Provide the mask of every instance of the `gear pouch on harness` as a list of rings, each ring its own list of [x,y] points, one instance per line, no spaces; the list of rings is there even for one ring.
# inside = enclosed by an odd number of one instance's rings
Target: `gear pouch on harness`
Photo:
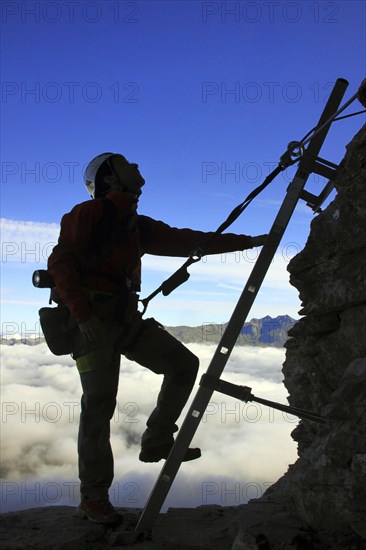
[[[77,325],[72,319],[69,311],[67,307],[63,305],[56,307],[44,307],[39,310],[40,323],[47,344],[51,352],[55,355],[66,355],[72,353],[74,345],[75,335],[77,329]]]

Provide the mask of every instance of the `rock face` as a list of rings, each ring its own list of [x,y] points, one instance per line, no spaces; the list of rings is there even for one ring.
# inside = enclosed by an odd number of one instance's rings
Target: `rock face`
[[[305,316],[289,331],[290,338],[285,345],[287,350],[283,371],[291,405],[320,413],[329,421],[324,425],[302,420],[291,435],[298,444],[298,460],[278,482],[269,489],[264,499],[282,505],[316,533],[322,548],[366,548],[366,278],[366,126],[349,143],[345,158],[334,182],[338,193],[332,203],[314,219],[306,246],[289,264],[290,282],[299,290],[303,308],[300,313]],[[269,548],[282,548],[272,543]]]

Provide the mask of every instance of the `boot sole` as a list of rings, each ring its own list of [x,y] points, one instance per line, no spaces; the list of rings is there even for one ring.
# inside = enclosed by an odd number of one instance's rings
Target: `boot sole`
[[[169,455],[171,448],[167,451],[165,449],[160,451],[152,449],[143,451],[140,452],[139,456],[139,460],[146,463],[153,463],[158,462],[163,459],[167,459]],[[190,461],[195,460],[201,457],[201,451],[198,447],[194,449],[188,449],[183,459],[183,462],[187,462]]]

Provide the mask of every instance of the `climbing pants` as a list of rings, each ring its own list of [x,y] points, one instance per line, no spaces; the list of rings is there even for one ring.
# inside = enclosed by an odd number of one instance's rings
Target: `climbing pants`
[[[115,410],[118,385],[121,354],[156,373],[163,375],[163,380],[155,408],[148,419],[146,429],[142,436],[142,448],[148,448],[173,443],[173,433],[177,431],[176,422],[190,394],[198,372],[198,358],[172,336],[158,323],[153,319],[142,320],[132,342],[127,345],[120,327],[108,326],[109,343],[103,348],[99,348],[89,354],[91,368],[88,370],[88,361],[81,360],[89,357],[87,353],[77,361],[83,392],[81,403],[81,410],[78,443],[80,490],[82,498],[93,500],[107,497],[114,476],[113,457],[110,441],[110,422]]]

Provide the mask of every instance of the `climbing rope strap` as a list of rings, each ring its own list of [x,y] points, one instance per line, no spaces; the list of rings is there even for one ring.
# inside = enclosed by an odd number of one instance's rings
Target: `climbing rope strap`
[[[161,292],[164,296],[168,295],[179,286],[188,280],[190,275],[187,269],[194,263],[200,261],[203,256],[206,255],[207,247],[216,236],[222,233],[238,218],[249,205],[274,179],[277,175],[285,169],[288,165],[280,162],[278,166],[266,177],[262,184],[255,189],[246,197],[244,201],[234,208],[225,221],[202,243],[196,249],[192,251],[189,257],[181,267],[166,280],[152,293],[145,299],[140,300],[144,307],[142,314],[144,314],[147,308],[149,303],[155,296]],[[298,160],[297,158],[294,162]]]
[[[356,93],[335,113],[325,122],[319,127],[314,127],[303,137],[301,141],[293,141],[289,143],[286,151],[280,158],[278,166],[266,177],[264,181],[247,196],[244,201],[234,208],[227,218],[207,239],[191,252],[189,257],[182,266],[167,279],[153,292],[147,297],[140,300],[143,306],[142,316],[145,313],[149,303],[155,296],[161,292],[166,297],[174,290],[189,279],[190,275],[188,271],[188,267],[199,261],[206,255],[208,246],[215,237],[225,231],[229,226],[233,224],[255,198],[283,171],[288,167],[298,162],[304,153],[305,145],[320,131],[331,122],[358,115],[366,112],[366,110],[359,111],[342,117],[337,116],[356,99],[358,94]]]

